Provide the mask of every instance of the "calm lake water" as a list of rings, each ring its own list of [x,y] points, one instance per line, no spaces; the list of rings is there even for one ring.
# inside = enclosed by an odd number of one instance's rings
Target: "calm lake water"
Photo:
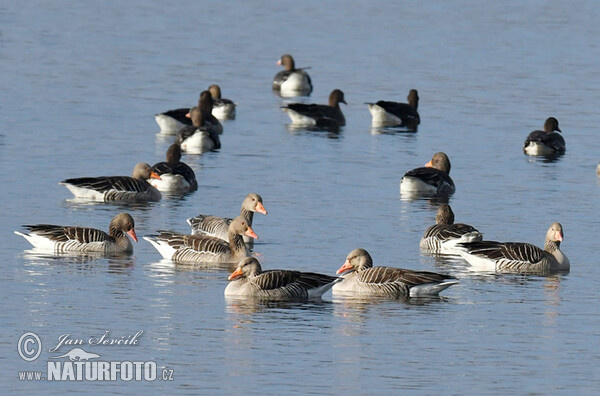
[[[110,1],[100,2],[32,1],[0,3],[0,164],[2,215],[0,225],[0,296],[4,302],[0,315],[0,387],[3,393],[218,394],[402,394],[592,394],[600,390],[600,335],[598,242],[600,183],[595,171],[599,156],[600,28],[596,1],[534,1],[425,3],[380,1],[290,2],[214,2]],[[439,299],[404,301],[356,301],[325,295],[321,303],[262,304],[224,300],[228,269],[175,266],[141,238],[130,258],[57,257],[32,254],[26,240],[13,234],[22,224],[43,223],[92,226],[106,230],[111,217],[125,209],[134,217],[139,238],[158,229],[189,230],[185,219],[199,213],[235,216],[247,192],[260,192],[269,215],[255,215],[254,229],[260,238],[255,246],[264,268],[289,268],[333,274],[353,248],[365,247],[377,264],[451,273],[461,280]],[[167,197],[158,203],[134,206],[76,203],[59,181],[69,177],[130,174],[135,162],[160,162],[173,138],[159,135],[154,113],[194,104],[201,90],[220,83],[224,96],[238,102],[237,120],[225,122],[220,152],[182,158],[197,171],[199,190],[182,198]],[[562,249],[573,264],[570,274],[548,277],[472,273],[461,259],[423,256],[417,245],[425,229],[433,223],[437,206],[427,200],[404,200],[399,193],[399,180],[406,171],[425,164],[437,150],[449,154],[457,193],[449,200],[458,221],[475,225],[488,239],[524,241],[542,245],[549,224],[560,220],[566,232]],[[173,381],[62,382],[18,381],[18,371],[44,370],[61,335],[85,340],[105,334],[120,339],[142,331],[136,345],[81,346],[108,361],[155,361],[159,369],[173,370]],[[283,53],[293,53],[298,67],[309,67],[315,89],[308,102],[325,103],[332,88],[343,89],[348,105],[341,105],[348,123],[339,134],[291,130],[280,106],[286,102],[271,93],[271,78],[281,69],[274,64]],[[421,124],[416,134],[373,131],[366,103],[382,99],[404,101],[411,88],[419,89]],[[551,116],[557,117],[567,143],[567,154],[552,163],[524,156],[521,147],[526,135]],[[40,357],[31,363],[16,353],[20,335],[34,331],[43,343]]]

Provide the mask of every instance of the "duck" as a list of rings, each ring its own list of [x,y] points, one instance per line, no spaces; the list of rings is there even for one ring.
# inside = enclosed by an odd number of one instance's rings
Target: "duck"
[[[411,89],[407,97],[408,103],[402,103],[390,101],[385,101],[381,100],[375,103],[367,103],[370,112],[372,116],[372,126],[377,127],[394,126],[405,127],[412,131],[416,131],[417,127],[420,123],[420,117],[417,111],[419,98],[418,93],[416,89]]]
[[[219,120],[231,120],[235,119],[236,111],[236,105],[233,101],[221,97],[221,90],[219,85],[213,84],[207,89],[210,93],[213,100],[213,104],[212,115],[216,117]]]
[[[531,156],[546,156],[558,154],[563,154],[566,150],[565,140],[558,132],[562,132],[557,119],[553,117],[548,117],[545,122],[543,131],[537,130],[530,133],[526,139],[523,146],[524,153]]]
[[[428,227],[420,241],[420,246],[421,250],[431,253],[455,254],[459,254],[454,248],[457,243],[467,242],[482,241],[483,235],[477,229],[470,225],[459,223],[454,223],[455,217],[450,205],[444,203],[439,206],[436,215],[436,224]]]
[[[112,218],[109,225],[109,232],[107,233],[99,229],[77,226],[67,226],[47,224],[26,225],[22,226],[30,233],[14,232],[23,237],[37,249],[50,250],[56,253],[73,252],[91,252],[109,254],[133,253],[133,246],[127,236],[137,243],[138,241],[135,231],[135,224],[132,216],[127,213],[120,213]]]
[[[188,125],[192,125],[192,121],[189,117],[190,107],[184,108],[179,108],[166,111],[161,113],[155,114],[155,120],[160,127],[161,133],[166,134],[175,133],[184,127]]]
[[[423,167],[416,168],[405,173],[400,183],[400,193],[417,193],[439,195],[447,195],[455,193],[455,186],[453,181],[449,175],[451,167],[450,161],[447,155],[443,152],[438,152],[433,155],[431,160]]]
[[[158,163],[152,166],[152,171],[161,177],[161,179],[148,179],[147,181],[161,192],[190,192],[198,190],[198,185],[194,171],[186,164],[181,161],[182,152],[179,144],[172,144],[168,149],[166,153],[166,161]]]
[[[194,106],[190,111],[190,117],[192,120],[193,124],[180,129],[177,133],[175,144],[179,145],[182,150],[190,154],[201,154],[208,151],[217,150],[221,148],[221,144],[219,135],[215,128],[208,127],[206,123],[206,110],[201,110],[198,106]]]
[[[292,124],[300,126],[312,126],[325,128],[345,126],[345,118],[338,104],[342,103],[347,104],[344,98],[344,94],[340,89],[335,89],[330,93],[328,105],[314,104],[292,103],[281,108],[292,119]]]
[[[221,217],[202,214],[186,219],[191,228],[192,235],[206,235],[218,238],[227,241],[229,237],[229,226],[233,220],[232,218]],[[264,207],[262,197],[256,193],[250,193],[244,199],[241,206],[240,215],[251,228],[254,214],[256,212],[267,215],[267,211]],[[244,237],[244,241],[248,243],[252,241],[249,237]]]
[[[61,181],[59,184],[63,185],[69,189],[76,198],[84,198],[97,201],[155,202],[161,200],[161,194],[159,190],[146,181],[149,179],[154,179],[161,180],[160,176],[153,172],[149,164],[141,162],[134,167],[131,177],[127,176],[112,176],[90,177],[72,178]]]
[[[176,232],[159,230],[157,235],[146,236],[143,238],[152,244],[164,258],[172,260],[179,263],[237,263],[243,258],[250,256],[250,252],[243,240],[241,235],[245,235],[257,239],[259,238],[243,218],[238,216],[231,223],[228,228],[229,234],[228,241],[213,237],[202,235],[188,235]]]
[[[223,133],[223,127],[219,120],[215,117],[212,113],[214,106],[214,101],[211,93],[207,90],[201,92],[198,103],[198,108],[202,111],[206,128],[212,132],[219,134],[219,135]]]
[[[278,301],[320,299],[324,293],[331,289],[334,284],[343,280],[338,277],[318,273],[279,269],[263,271],[260,263],[255,257],[248,257],[241,260],[236,269],[228,278],[230,282],[225,289],[224,293],[225,297],[235,297],[254,298]]]
[[[458,283],[457,279],[451,276],[438,273],[390,267],[373,267],[373,259],[365,249],[358,248],[349,253],[344,264],[335,272],[342,275],[343,280],[333,286],[332,293],[345,295],[402,298],[428,296],[438,296],[440,292],[453,285]]]
[[[284,67],[284,70],[277,73],[274,78],[272,86],[273,90],[279,93],[282,97],[305,96],[310,96],[313,89],[311,78],[305,70],[307,68],[295,68],[295,63],[293,57],[289,54],[283,54],[276,64]]]
[[[549,228],[546,234],[544,250],[532,244],[521,242],[511,242],[481,241],[456,244],[461,256],[473,267],[478,270],[502,272],[535,273],[544,273],[570,270],[570,262],[568,258],[560,249],[560,245],[564,237],[563,228],[560,223],[554,222]]]

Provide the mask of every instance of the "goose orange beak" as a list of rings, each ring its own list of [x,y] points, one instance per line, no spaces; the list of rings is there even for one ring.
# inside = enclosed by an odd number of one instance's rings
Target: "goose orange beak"
[[[130,238],[136,242],[138,242],[138,240],[134,229],[132,228],[131,230],[127,231],[127,236],[128,234]]]
[[[155,179],[162,180],[160,176],[156,173],[155,172],[151,172],[150,174],[150,178]]]
[[[346,260],[342,267],[339,268],[336,272],[336,274],[339,274],[345,272],[349,270],[352,270],[353,268],[350,263],[349,260]]]
[[[430,161],[423,166],[427,167],[433,167],[432,161],[430,160]]]
[[[229,281],[233,280],[237,278],[242,275],[242,273],[241,269],[238,268],[231,274],[230,275],[228,278]]]
[[[256,212],[263,213],[261,214],[267,215],[267,212],[262,203],[258,202],[255,208]]]
[[[249,227],[248,228],[244,234],[249,237],[256,239],[258,239],[258,237],[252,229],[253,228]]]
[[[555,239],[558,241],[562,242],[563,240],[563,236],[561,232],[560,231],[556,231],[558,232],[555,232]]]

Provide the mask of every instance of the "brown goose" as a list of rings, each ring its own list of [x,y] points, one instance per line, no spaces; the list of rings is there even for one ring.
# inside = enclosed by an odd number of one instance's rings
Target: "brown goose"
[[[523,149],[526,154],[534,156],[545,156],[564,153],[566,149],[565,140],[558,132],[562,132],[559,127],[558,120],[553,117],[548,117],[545,122],[543,131],[537,130],[530,133],[524,142]]]
[[[210,92],[207,90],[201,92],[198,103],[198,107],[203,113],[206,128],[211,131],[219,134],[223,134],[223,127],[219,120],[215,117],[212,113],[214,106],[214,101],[212,96]]]
[[[295,63],[293,57],[288,54],[282,55],[276,65],[284,66],[284,70],[276,74],[273,80],[272,89],[284,97],[301,96],[309,96],[313,89],[311,79],[305,69],[299,68],[295,68]]]
[[[235,119],[235,109],[236,105],[233,101],[221,97],[221,90],[219,85],[213,84],[208,89],[210,93],[213,100],[213,106],[212,113],[217,119],[222,120],[231,120]]]
[[[64,180],[58,184],[66,186],[77,198],[85,198],[98,201],[121,201],[138,202],[159,201],[161,198],[161,194],[157,189],[147,182],[147,179],[160,179],[160,176],[153,172],[149,164],[145,163],[138,163],[133,170],[131,177],[125,176],[111,176],[91,177],[73,178]]]
[[[273,270],[263,271],[259,262],[256,258],[249,257],[241,260],[236,269],[229,277],[230,282],[226,288],[224,293],[226,297],[246,297],[273,300],[299,300],[318,299],[336,283],[342,280],[341,278],[316,273],[285,270]]]
[[[233,219],[229,218],[200,214],[197,216],[186,220],[191,227],[192,235],[206,235],[211,236],[225,240],[228,240],[228,229]],[[249,193],[241,204],[240,215],[251,228],[254,214],[256,212],[266,215],[267,212],[263,205],[262,197],[258,194],[254,193]],[[252,240],[244,238],[245,242],[249,242]]]
[[[340,108],[339,103],[346,104],[343,91],[336,89],[330,93],[328,105],[296,103],[292,103],[282,108],[290,117],[294,125],[305,126],[313,126],[321,128],[329,128],[343,126],[345,125],[345,118]]]
[[[403,297],[436,296],[451,285],[458,283],[456,279],[450,276],[433,272],[419,271],[389,267],[373,267],[373,262],[369,253],[363,249],[356,249],[349,253],[344,264],[336,273],[341,275],[345,280],[334,285],[332,290],[333,294],[339,294],[363,296],[378,296],[399,298]]]
[[[418,93],[416,89],[411,89],[407,98],[409,104],[381,100],[376,103],[367,103],[370,112],[372,116],[372,127],[391,126],[405,127],[416,132],[417,127],[420,123],[420,118],[417,111],[419,98]]]
[[[566,271],[570,269],[570,261],[559,248],[564,236],[562,225],[558,223],[553,223],[548,230],[546,235],[544,249],[528,243],[518,242],[507,242],[485,241],[457,244],[460,254],[476,269],[501,272],[521,272],[544,273],[556,271]]]
[[[441,204],[438,209],[436,216],[436,224],[429,227],[425,232],[420,242],[420,248],[424,251],[431,253],[459,254],[454,248],[457,243],[466,242],[481,241],[483,236],[477,229],[469,225],[460,223],[454,223],[454,214],[451,208],[448,204]]]
[[[234,263],[251,254],[242,238],[242,234],[257,239],[258,237],[242,217],[238,217],[233,220],[229,226],[229,235],[228,242],[218,238],[208,236],[196,235],[187,235],[175,232],[167,231],[158,231],[158,235],[148,236],[143,238],[150,242],[159,252],[165,258],[170,259],[176,262],[187,263],[202,263],[206,262],[217,263]]]
[[[198,187],[194,171],[186,164],[181,161],[182,152],[179,144],[172,144],[168,149],[166,155],[166,161],[157,163],[152,167],[152,171],[161,177],[161,179],[148,179],[148,182],[160,191],[170,191],[185,192],[196,191]]]
[[[432,160],[427,163],[424,167],[420,167],[407,172],[400,181],[400,193],[417,193],[439,195],[447,195],[455,193],[455,186],[453,181],[449,176],[451,165],[448,156],[442,152],[438,152],[433,155]]]
[[[195,106],[190,110],[189,114],[192,121],[192,125],[186,126],[180,129],[177,133],[175,144],[180,145],[182,150],[191,154],[201,154],[208,151],[220,149],[221,145],[219,135],[214,128],[209,128],[205,121],[206,111],[202,111],[199,107]]]
[[[22,226],[27,229],[29,233],[22,233],[15,230],[15,234],[22,236],[36,248],[54,251],[58,253],[67,252],[97,252],[106,254],[129,253],[133,252],[133,247],[126,234],[132,239],[137,242],[137,237],[135,233],[133,217],[126,213],[120,213],[111,220],[108,233],[98,229],[75,226],[63,226],[47,224],[27,225]]]

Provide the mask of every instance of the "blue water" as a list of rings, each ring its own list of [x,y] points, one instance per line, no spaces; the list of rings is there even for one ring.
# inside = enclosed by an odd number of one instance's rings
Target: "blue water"
[[[179,2],[176,6],[157,1],[53,2],[0,3],[0,164],[2,215],[0,225],[0,296],[5,303],[0,313],[0,383],[4,393],[219,394],[390,394],[594,394],[600,387],[600,315],[596,306],[600,275],[597,256],[599,181],[595,173],[599,149],[597,138],[600,61],[596,2],[479,2],[466,0],[452,3],[374,2]],[[264,268],[288,268],[333,274],[351,250],[364,246],[377,264],[451,273],[461,280],[438,299],[409,301],[353,301],[326,294],[322,302],[265,304],[224,300],[228,269],[176,266],[141,239],[129,258],[58,257],[32,254],[26,241],[12,233],[24,224],[51,223],[106,228],[113,215],[126,210],[135,218],[138,237],[161,229],[188,230],[185,218],[201,213],[234,216],[247,192],[260,192],[269,215],[255,215],[254,229],[260,238],[254,247]],[[215,83],[220,84],[224,96],[238,102],[237,120],[225,122],[220,152],[182,158],[196,170],[200,190],[183,198],[167,197],[158,203],[137,206],[77,203],[58,182],[68,177],[129,174],[137,161],[160,162],[173,138],[159,135],[154,113],[194,104],[200,91]],[[566,232],[562,249],[573,264],[570,274],[545,277],[473,273],[462,259],[422,256],[417,245],[425,229],[434,222],[436,205],[426,200],[402,200],[398,187],[403,173],[428,161],[436,150],[448,153],[457,190],[450,202],[458,221],[475,225],[488,239],[524,241],[541,245],[549,224],[560,220]],[[18,381],[19,370],[44,371],[61,334],[86,340],[109,332],[116,338],[142,331],[137,346],[82,346],[108,361],[155,361],[160,369],[173,370],[173,381],[62,382]],[[308,102],[325,103],[331,89],[343,89],[348,105],[341,105],[348,124],[337,134],[291,130],[280,106],[286,102],[271,93],[271,79],[280,69],[274,64],[283,53],[293,53],[298,67],[308,67],[315,88]],[[419,90],[421,123],[416,134],[372,131],[366,103],[382,99],[404,101],[411,87]],[[567,144],[567,154],[553,163],[527,157],[520,150],[524,138],[551,116],[558,118]],[[16,353],[19,337],[30,330],[41,338],[44,350],[35,362],[26,362]]]

